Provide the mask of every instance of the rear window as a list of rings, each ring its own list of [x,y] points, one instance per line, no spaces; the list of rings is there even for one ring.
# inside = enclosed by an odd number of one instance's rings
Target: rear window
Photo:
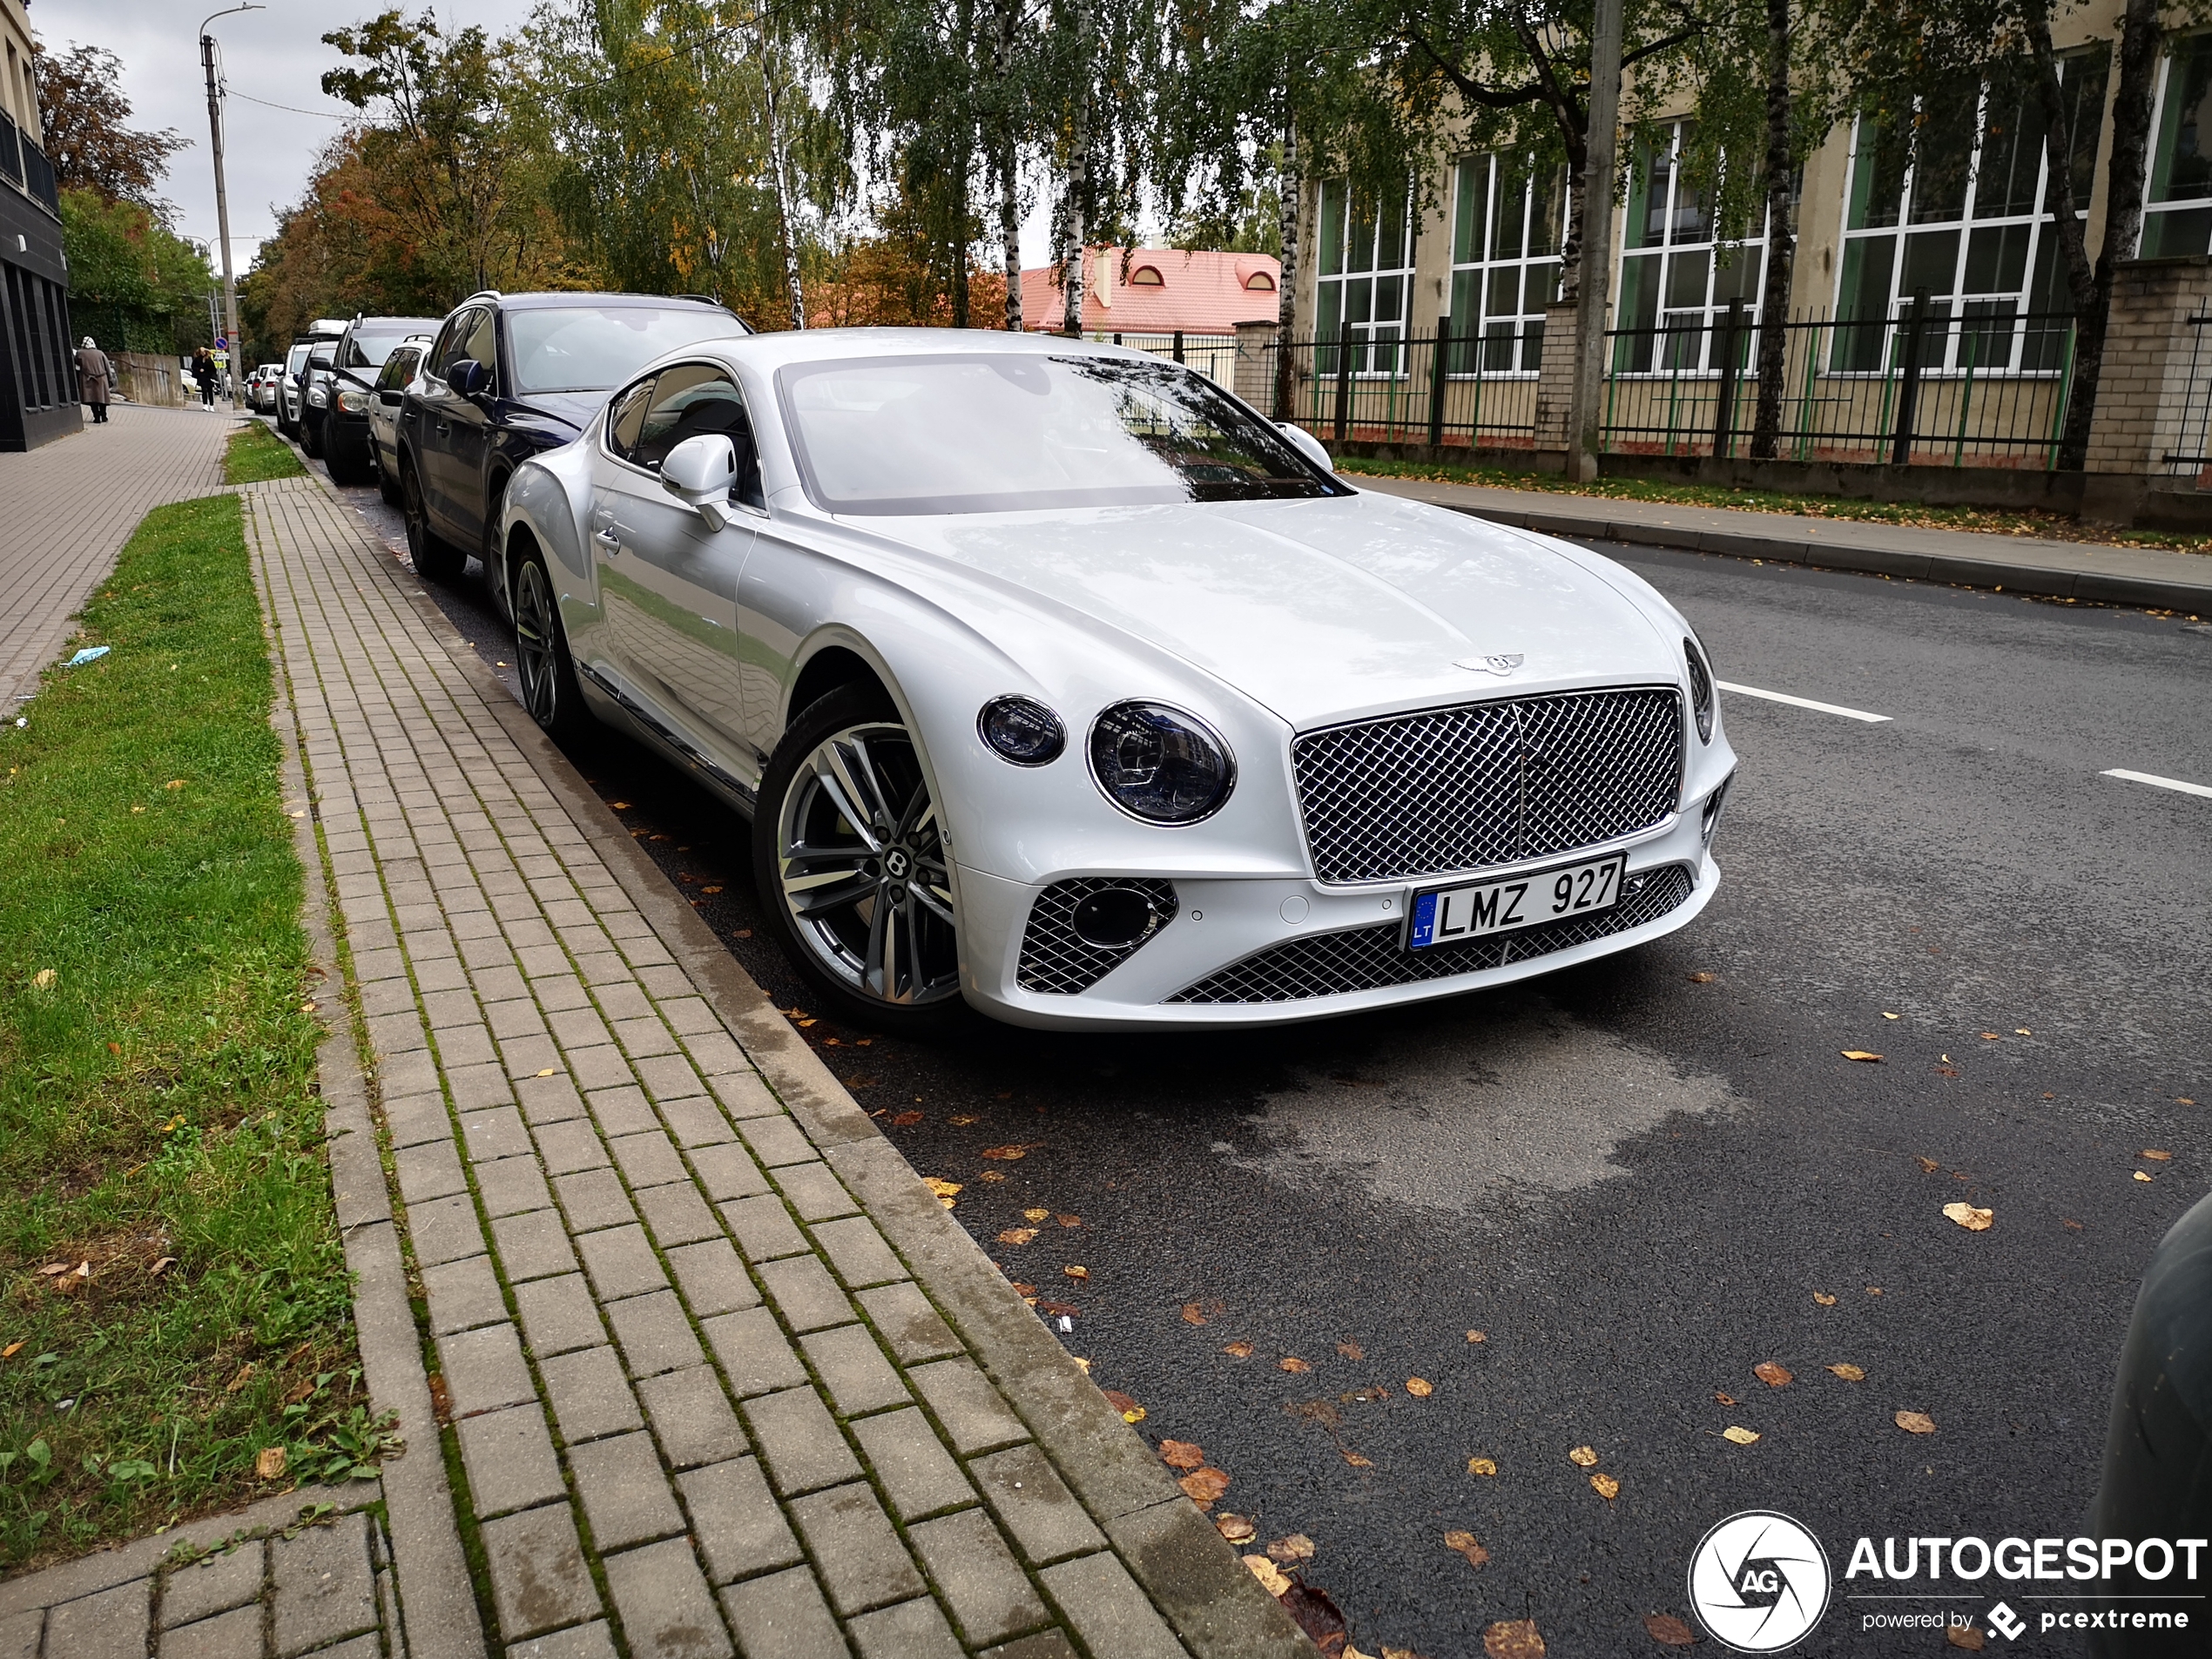
[[[532,307],[510,310],[505,316],[511,354],[508,371],[516,394],[604,391],[622,383],[654,358],[705,340],[743,334],[745,327],[729,312],[702,304],[664,308],[641,306]]]

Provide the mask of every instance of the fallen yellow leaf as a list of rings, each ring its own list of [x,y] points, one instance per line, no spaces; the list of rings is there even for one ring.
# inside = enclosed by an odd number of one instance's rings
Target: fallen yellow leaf
[[[1544,1659],[1547,1649],[1533,1619],[1494,1622],[1484,1632],[1484,1650],[1487,1659]]]
[[[243,1366],[226,1386],[225,1393],[235,1393],[244,1387],[253,1378],[257,1367],[250,1362]]]
[[[57,974],[55,969],[48,968],[40,970],[34,974],[30,982],[35,988],[41,990],[51,990],[57,981]]]
[[[1362,1468],[1373,1467],[1372,1460],[1357,1453],[1347,1451],[1343,1453],[1344,1460],[1349,1466]]]
[[[1910,1433],[1919,1435],[1931,1434],[1937,1431],[1933,1419],[1923,1413],[1904,1410],[1896,1413],[1893,1420],[1898,1427]]]
[[[978,1120],[974,1115],[954,1115],[948,1120],[954,1126],[963,1127],[974,1125]]]
[[[1295,1533],[1265,1545],[1265,1553],[1270,1559],[1280,1566],[1312,1559],[1317,1547],[1309,1536],[1301,1533]]]
[[[924,1177],[924,1184],[934,1195],[941,1198],[950,1198],[963,1190],[962,1184],[939,1177]]]
[[[2133,1177],[2135,1181],[2142,1183],[2149,1183],[2154,1179],[2147,1171],[2137,1170],[2133,1173]]]
[[[1220,1535],[1227,1541],[1234,1545],[1250,1542],[1256,1535],[1256,1527],[1250,1519],[1240,1515],[1224,1514],[1214,1518],[1214,1523]]]
[[[1898,1021],[1901,1016],[1894,1012],[1884,1011],[1881,1016],[1886,1020]]]
[[[1294,1356],[1286,1356],[1278,1360],[1278,1370],[1293,1374],[1303,1374],[1311,1372],[1310,1364]]]
[[[1586,1445],[1571,1449],[1567,1454],[1570,1461],[1583,1468],[1594,1467],[1599,1460],[1598,1455],[1590,1446]]]
[[[1697,971],[1688,975],[1689,982],[1702,984],[1713,982],[1718,975],[1710,971]]]
[[[1199,1304],[1194,1302],[1183,1305],[1180,1311],[1183,1320],[1192,1326],[1201,1326],[1207,1322]]]
[[[1993,1224],[1993,1210],[1977,1208],[1961,1200],[1944,1205],[1942,1214],[1966,1231],[1987,1231]]]
[[[1620,1481],[1611,1475],[1602,1473],[1595,1473],[1589,1478],[1591,1486],[1602,1498],[1609,1502],[1616,1499],[1622,1487]]]
[[[1023,1211],[1023,1219],[1034,1223],[1042,1223],[1049,1218],[1051,1212],[1048,1210],[1042,1208],[1030,1208]]]
[[[1816,1291],[1812,1295],[1817,1305],[1824,1306],[1834,1306],[1838,1298],[1833,1295]]]
[[[1078,1281],[1087,1281],[1089,1277],[1089,1271],[1086,1266],[1070,1264],[1063,1267],[1062,1271],[1065,1276]]]
[[[541,1078],[556,1075],[556,1068],[548,1067],[537,1071],[535,1076]]]
[[[1406,1392],[1414,1398],[1428,1398],[1433,1392],[1433,1386],[1426,1380],[1419,1377],[1413,1377],[1406,1381]]]
[[[1494,1460],[1487,1457],[1479,1456],[1469,1459],[1467,1471],[1470,1474],[1481,1477],[1494,1477],[1498,1472],[1498,1467]]]
[[[1160,1442],[1159,1452],[1162,1460],[1171,1467],[1186,1472],[1195,1470],[1204,1466],[1204,1459],[1203,1449],[1197,1443],[1166,1439]]]
[[[2025,1028],[2018,1028],[2013,1034],[2024,1036],[2033,1035],[2032,1029]]]
[[[0,1349],[0,1359],[11,1358],[25,1345],[25,1342],[20,1339],[8,1345],[4,1349]]]
[[[1455,1528],[1442,1534],[1446,1548],[1463,1556],[1472,1567],[1480,1568],[1489,1561],[1489,1553],[1471,1533]]]
[[[263,1480],[273,1480],[284,1477],[288,1465],[288,1457],[283,1447],[271,1447],[261,1450],[257,1456],[255,1465],[257,1474]]]
[[[1862,1368],[1846,1362],[1829,1365],[1825,1368],[1840,1379],[1852,1382],[1864,1381],[1865,1374]]]
[[[1339,1341],[1335,1345],[1337,1352],[1342,1357],[1356,1361],[1362,1360],[1364,1357],[1364,1351],[1359,1343],[1352,1341]]]
[[[1026,1157],[1027,1147],[1018,1144],[1008,1144],[984,1149],[980,1155],[984,1158],[999,1161],[1017,1161]]]
[[[1487,1333],[1480,1330],[1471,1330],[1467,1332],[1467,1341],[1471,1344],[1481,1344],[1487,1340]]]
[[[1035,1228],[1024,1227],[1003,1230],[997,1237],[997,1242],[1015,1245],[1025,1245],[1034,1241],[1037,1234]]]
[[[1861,1050],[1842,1050],[1841,1053],[1844,1058],[1856,1062],[1878,1062],[1883,1060],[1882,1054]]]
[[[1794,1380],[1793,1373],[1775,1361],[1764,1361],[1753,1367],[1754,1376],[1770,1387],[1778,1388],[1786,1386]]]
[[[1254,1351],[1251,1342],[1239,1339],[1224,1345],[1223,1352],[1233,1357],[1240,1359],[1250,1357]]]
[[[1723,1431],[1723,1438],[1737,1445],[1748,1446],[1757,1442],[1762,1437],[1759,1433],[1739,1426],[1731,1425]]]
[[[2174,1154],[2169,1150],[2152,1149],[2144,1149],[2137,1156],[2145,1159],[2158,1162],[2170,1161]]]
[[[1243,1556],[1242,1561],[1269,1595],[1278,1597],[1287,1593],[1291,1586],[1290,1581],[1264,1554],[1254,1554]]]
[[[1948,1645],[1967,1651],[1982,1651],[1986,1644],[1984,1633],[1978,1626],[1952,1624],[1946,1626],[1946,1639]]]
[[[1202,1509],[1208,1508],[1221,1497],[1231,1482],[1225,1472],[1211,1467],[1201,1467],[1183,1476],[1177,1484]]]

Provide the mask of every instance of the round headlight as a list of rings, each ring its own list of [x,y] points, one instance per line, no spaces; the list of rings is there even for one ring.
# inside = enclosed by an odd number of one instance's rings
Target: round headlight
[[[1715,685],[1710,669],[1697,642],[1690,637],[1683,640],[1690,687],[1694,718],[1700,741],[1710,743],[1713,731],[1715,704]]]
[[[1109,799],[1134,817],[1158,824],[1190,824],[1211,815],[1227,799],[1234,785],[1234,765],[1225,742],[1196,718],[1156,702],[1127,702],[1109,707],[1096,719],[1088,749],[1094,778]]]
[[[997,698],[984,705],[978,716],[978,733],[988,746],[1012,765],[1040,767],[1056,759],[1065,749],[1065,729],[1058,715],[1048,706],[1031,698],[1012,695]]]

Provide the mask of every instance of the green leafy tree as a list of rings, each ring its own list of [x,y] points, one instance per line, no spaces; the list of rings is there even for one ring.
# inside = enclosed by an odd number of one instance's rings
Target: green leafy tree
[[[70,305],[78,333],[92,334],[106,350],[166,353],[206,340],[207,297],[216,282],[203,250],[171,233],[150,209],[138,202],[105,200],[93,190],[76,186],[59,192],[64,244],[71,280]]]
[[[75,43],[58,57],[35,41],[33,65],[44,132],[43,148],[54,166],[58,187],[88,190],[108,202],[136,204],[166,226],[173,219],[173,207],[157,194],[171,156],[189,145],[175,129],[135,130],[126,125],[134,107],[121,88],[122,61],[111,51]]]

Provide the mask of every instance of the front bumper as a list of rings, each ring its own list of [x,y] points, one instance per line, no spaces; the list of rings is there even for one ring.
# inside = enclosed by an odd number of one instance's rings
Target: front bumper
[[[1645,943],[1687,925],[1709,902],[1720,878],[1696,801],[1658,829],[1589,850],[1481,873],[1483,880],[1625,850],[1629,873],[1618,930],[1594,937],[1507,933],[1471,944],[1406,954],[1397,937],[1414,893],[1447,883],[1438,879],[1332,887],[1303,878],[1174,878],[1172,917],[1086,988],[1069,994],[1023,988],[1023,942],[1037,899],[1051,884],[1023,884],[964,867],[960,872],[966,997],[986,1014],[1015,1024],[1069,1029],[1160,1029],[1261,1026],[1293,1022],[1444,997],[1514,982]]]

